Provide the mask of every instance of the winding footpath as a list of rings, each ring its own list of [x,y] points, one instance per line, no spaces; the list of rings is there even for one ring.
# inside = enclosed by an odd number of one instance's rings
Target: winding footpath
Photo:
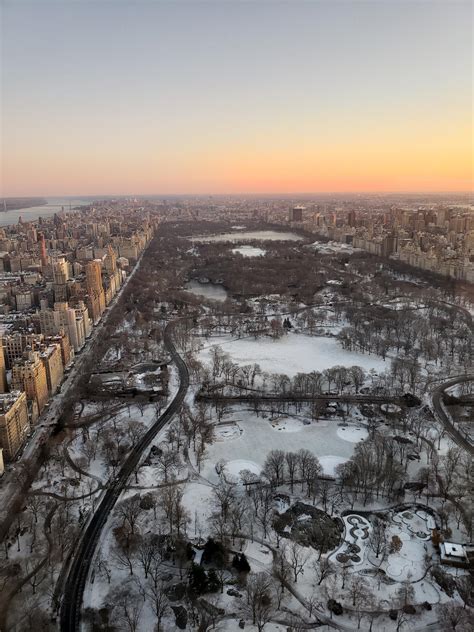
[[[79,632],[84,591],[92,562],[101,534],[110,514],[124,489],[131,475],[138,465],[143,454],[157,434],[169,422],[180,408],[186,395],[189,385],[189,376],[187,366],[177,351],[172,339],[173,325],[178,321],[173,321],[166,326],[164,333],[164,344],[179,372],[180,384],[176,395],[166,409],[133,448],[115,479],[106,490],[97,509],[88,523],[79,540],[71,560],[63,594],[60,616],[60,628],[62,632]]]

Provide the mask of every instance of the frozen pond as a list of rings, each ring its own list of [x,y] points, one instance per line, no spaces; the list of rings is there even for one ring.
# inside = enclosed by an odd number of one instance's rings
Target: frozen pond
[[[248,245],[245,245],[232,249],[233,254],[238,253],[245,257],[256,257],[265,255],[266,251],[260,248]]]
[[[251,231],[231,232],[214,235],[191,238],[193,242],[201,243],[218,242],[229,242],[238,243],[248,241],[258,241],[262,240],[267,241],[298,241],[302,240],[302,237],[294,233],[288,232],[282,232],[270,230],[265,231]]]
[[[291,377],[300,372],[309,373],[313,371],[322,371],[337,365],[349,367],[355,365],[360,366],[366,370],[374,369],[378,372],[383,372],[388,365],[381,357],[344,350],[337,340],[333,338],[318,336],[311,337],[306,335],[290,333],[277,340],[267,338],[255,339],[251,338],[241,339],[233,339],[228,336],[213,338],[214,345],[206,346],[200,353],[201,360],[208,364],[211,346],[219,345],[223,350],[231,355],[233,361],[241,365],[258,363],[263,371],[271,373],[285,374]]]
[[[190,280],[185,286],[185,290],[197,296],[200,296],[210,300],[219,301],[224,302],[227,298],[227,292],[223,286],[209,283],[205,284],[201,283],[196,280]]]

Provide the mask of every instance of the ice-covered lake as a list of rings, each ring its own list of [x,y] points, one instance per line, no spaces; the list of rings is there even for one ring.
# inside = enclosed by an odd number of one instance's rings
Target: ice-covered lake
[[[225,301],[227,297],[227,292],[225,288],[221,285],[208,283],[201,283],[196,280],[190,280],[185,286],[185,290],[197,296],[200,296],[211,300],[220,301]]]
[[[250,338],[240,339],[233,339],[229,337],[214,338],[212,345],[207,345],[200,353],[202,361],[208,363],[211,346],[220,345],[223,350],[231,354],[232,360],[240,365],[244,365],[258,363],[263,371],[271,373],[281,373],[293,376],[300,372],[307,373],[314,371],[322,371],[337,365],[349,367],[356,365],[368,370],[373,369],[378,372],[383,372],[389,365],[379,356],[344,350],[337,340],[333,338],[318,336],[311,337],[306,335],[290,333],[277,340],[266,338],[256,339]]]
[[[249,241],[299,241],[303,238],[295,233],[287,232],[282,232],[271,230],[261,231],[247,231],[231,232],[213,235],[197,237],[193,237],[191,241],[198,243],[221,242],[228,242],[237,243]]]
[[[238,253],[245,257],[257,257],[265,255],[266,251],[264,249],[248,245],[243,245],[232,249],[232,253]]]

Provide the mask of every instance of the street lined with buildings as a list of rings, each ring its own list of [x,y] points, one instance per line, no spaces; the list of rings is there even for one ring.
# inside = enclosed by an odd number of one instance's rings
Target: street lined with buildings
[[[72,213],[60,213],[47,220],[40,218],[34,222],[0,228],[0,334],[2,347],[0,358],[0,474],[4,472],[4,462],[11,462],[20,454],[28,438],[40,424],[45,427],[59,417],[61,397],[55,399],[47,411],[50,401],[60,388],[67,392],[84,359],[79,355],[89,339],[94,340],[101,319],[128,277],[152,237],[157,224],[142,207],[124,202],[112,205],[104,203]],[[29,442],[28,455],[39,441],[37,432],[35,440]],[[64,385],[63,380],[73,368]]]

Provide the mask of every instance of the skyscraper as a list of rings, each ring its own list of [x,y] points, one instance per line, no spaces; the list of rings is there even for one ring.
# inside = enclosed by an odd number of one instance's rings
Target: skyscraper
[[[94,260],[87,263],[85,267],[86,277],[86,287],[88,298],[88,308],[94,323],[99,320],[105,308],[105,295],[103,286],[101,273],[102,269],[100,260]]]
[[[53,275],[54,283],[53,285],[55,302],[63,302],[67,301],[67,282],[69,278],[68,262],[63,258],[54,262],[53,267]]]
[[[302,206],[296,206],[290,210],[290,222],[302,222],[303,220],[303,211],[306,209]]]

